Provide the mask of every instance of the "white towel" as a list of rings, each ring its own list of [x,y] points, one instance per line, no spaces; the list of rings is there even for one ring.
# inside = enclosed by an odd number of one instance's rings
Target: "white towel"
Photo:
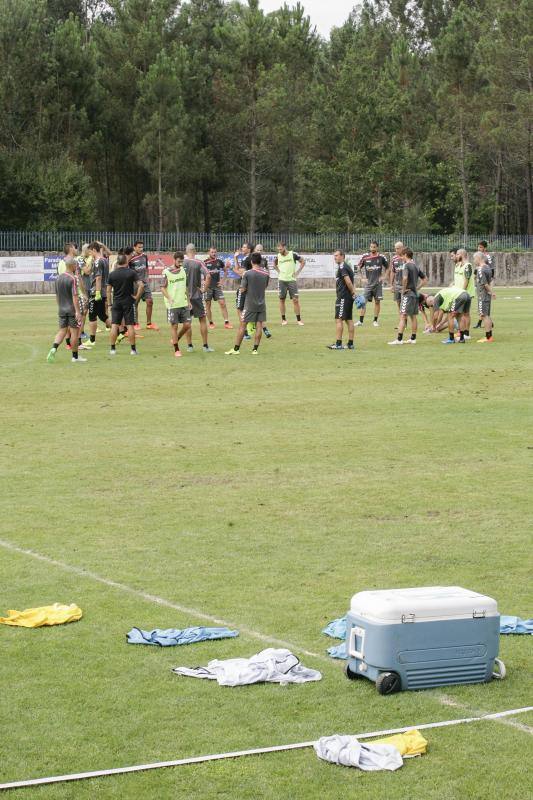
[[[398,749],[392,745],[374,744],[361,744],[355,736],[343,735],[334,735],[320,738],[313,746],[319,758],[339,765],[356,767],[364,771],[372,771],[385,770],[394,771],[403,765],[403,759]]]
[[[287,649],[280,649],[268,648],[249,658],[239,658],[224,660],[212,660],[204,667],[191,668],[177,667],[172,670],[176,674],[193,677],[217,680],[219,685],[230,686],[246,685],[261,682],[270,682],[283,684],[294,683],[301,683],[320,680],[322,676],[320,672],[307,668],[300,664],[298,658]]]

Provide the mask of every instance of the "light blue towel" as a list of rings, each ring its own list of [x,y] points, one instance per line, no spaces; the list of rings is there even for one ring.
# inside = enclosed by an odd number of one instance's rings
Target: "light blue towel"
[[[240,632],[223,627],[210,628],[206,627],[192,627],[181,630],[179,629],[155,629],[151,631],[145,631],[135,627],[127,633],[127,642],[133,644],[141,644],[165,646],[185,645],[206,640],[210,640],[237,637]]]
[[[533,634],[533,619],[523,620],[516,616],[510,616],[502,615],[500,618],[500,634]]]
[[[332,658],[343,659],[347,659],[348,657],[346,646],[346,642],[342,642],[341,644],[328,648],[327,652]]]
[[[341,618],[336,619],[331,622],[324,628],[322,632],[327,635],[333,638],[345,640],[346,636],[346,616]]]

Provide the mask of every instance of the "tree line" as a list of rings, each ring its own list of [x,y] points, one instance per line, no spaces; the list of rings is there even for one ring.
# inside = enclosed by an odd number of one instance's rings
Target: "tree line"
[[[255,0],[225,3],[220,0],[15,0],[0,0],[0,228],[32,230],[63,229],[242,231],[358,232],[368,230],[445,233],[533,233],[532,131],[533,107],[533,39],[530,0],[364,0],[326,40],[319,36],[300,2],[266,15]]]

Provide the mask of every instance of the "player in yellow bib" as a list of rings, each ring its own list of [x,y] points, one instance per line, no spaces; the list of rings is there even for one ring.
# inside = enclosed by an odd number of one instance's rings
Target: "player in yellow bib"
[[[189,333],[191,326],[191,313],[186,271],[183,265],[184,261],[184,254],[178,251],[174,253],[174,262],[173,266],[163,271],[163,279],[161,288],[167,310],[167,315],[172,334],[171,339],[174,350],[174,354],[176,358],[182,357],[179,345],[179,341],[183,335]],[[178,334],[178,324],[182,326]]]
[[[305,260],[295,252],[288,250],[285,242],[279,242],[277,246],[278,254],[274,263],[274,269],[278,272],[279,278],[279,296],[282,325],[287,325],[286,314],[286,297],[288,293],[293,302],[297,323],[300,326],[305,325],[301,319],[301,310],[298,292],[297,279],[305,265]],[[300,268],[296,269],[296,264],[300,264]]]

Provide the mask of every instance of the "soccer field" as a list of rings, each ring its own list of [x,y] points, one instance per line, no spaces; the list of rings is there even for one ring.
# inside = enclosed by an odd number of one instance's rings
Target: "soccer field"
[[[0,782],[310,740],[333,733],[357,733],[532,705],[532,636],[500,637],[500,653],[509,673],[504,681],[379,696],[370,681],[348,682],[341,663],[325,655],[333,641],[320,633],[327,622],[345,613],[354,592],[372,588],[439,585],[461,585],[497,598],[500,613],[533,616],[531,585],[533,420],[531,327],[533,290],[496,288],[494,344],[442,347],[441,336],[420,336],[416,347],[386,347],[394,335],[395,305],[386,296],[380,329],[373,328],[371,310],[356,337],[356,352],[330,352],[324,346],[334,340],[333,292],[302,292],[303,326],[280,327],[275,294],[268,294],[271,340],[262,342],[257,358],[246,341],[239,356],[225,357],[236,332],[224,330],[218,308],[214,308],[213,354],[202,354],[197,322],[193,330],[196,352],[173,359],[161,295],[155,295],[155,318],[162,332],[145,331],[135,360],[124,342],[111,360],[105,333],[84,364],[72,365],[63,344],[52,366],[45,359],[58,325],[54,297],[0,298],[1,452],[0,613],[57,602],[78,604],[85,614],[78,623],[33,630],[0,626],[1,728]],[[303,798],[408,799],[529,798],[533,712],[497,722],[488,721],[428,731],[429,752],[394,773],[365,773],[320,762],[312,749],[238,759],[20,791],[20,797],[59,798]],[[232,688],[171,674],[171,667],[204,665],[211,659],[247,656],[285,641],[306,665],[322,671],[322,681],[298,686],[261,685]],[[126,644],[126,631],[208,624],[215,617],[240,630],[239,638],[161,649]]]

